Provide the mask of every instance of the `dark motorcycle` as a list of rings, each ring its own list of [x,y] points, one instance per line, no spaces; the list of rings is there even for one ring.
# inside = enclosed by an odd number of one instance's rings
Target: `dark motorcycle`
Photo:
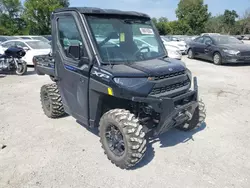
[[[27,63],[24,61],[20,59],[25,56],[26,53],[24,49],[20,47],[10,47],[3,53],[5,54],[0,55],[0,71],[15,71],[17,75],[22,75],[26,74],[27,70]]]

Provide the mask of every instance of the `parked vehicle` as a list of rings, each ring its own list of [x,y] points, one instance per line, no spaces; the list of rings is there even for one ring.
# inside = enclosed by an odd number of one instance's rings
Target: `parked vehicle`
[[[157,51],[158,45],[158,44],[154,36],[142,36],[140,37],[134,37],[134,41],[139,48],[145,47],[149,47],[151,51]],[[182,54],[179,48],[167,43],[164,43],[164,45],[167,51],[169,57],[172,58],[176,59],[181,60],[182,56]],[[146,48],[145,50],[147,50]]]
[[[38,40],[48,43],[50,42],[48,39],[42,36],[28,35],[22,35],[18,36],[15,36],[21,39],[37,40]]]
[[[18,75],[24,75],[27,71],[27,65],[25,61],[21,60],[22,57],[25,56],[25,50],[21,48],[11,47],[6,50],[5,50],[4,54],[0,55],[0,72],[4,71],[9,72],[14,72]]]
[[[0,44],[3,42],[10,40],[19,39],[18,37],[10,36],[8,36],[0,35]]]
[[[214,64],[219,65],[225,63],[241,63],[250,62],[250,45],[246,44],[232,36],[224,35],[213,35],[209,36],[201,36],[197,38],[192,42],[189,44],[188,55],[189,58],[200,58],[206,60],[208,60],[214,62]]]
[[[170,44],[179,48],[182,54],[186,54],[187,52],[187,45],[185,41],[181,40],[180,41],[177,37],[171,36],[161,36],[161,37],[165,44]]]
[[[43,38],[44,36],[47,40],[51,41],[52,40],[52,36],[50,35],[43,35]]]
[[[51,50],[51,46],[47,43],[43,42],[39,40],[31,40],[19,39],[17,40],[11,40],[4,42],[0,45],[0,53],[2,53],[8,48],[12,46],[17,46],[21,47],[26,51],[26,55],[21,59],[25,61],[26,63],[27,61],[27,65],[33,65],[33,57],[36,55],[42,55],[49,54]]]
[[[107,157],[117,166],[123,169],[130,168],[138,163],[144,156],[146,151],[148,138],[153,138],[175,127],[185,131],[194,129],[202,123],[205,117],[204,104],[199,101],[197,79],[194,77],[192,85],[192,75],[189,69],[180,61],[166,57],[167,52],[149,16],[143,13],[84,7],[85,8],[65,8],[56,10],[52,14],[52,56],[55,62],[51,67],[46,66],[50,59],[38,61],[36,66],[39,73],[54,76],[55,83],[42,85],[40,94],[43,111],[50,118],[58,118],[66,114],[72,115],[78,122],[91,128],[98,127],[101,144]],[[138,48],[133,40],[135,33],[142,36],[153,35],[157,44],[157,50],[152,50],[147,46]],[[79,42],[64,46],[65,39],[74,39]],[[101,41],[97,42],[97,36],[101,31],[106,37]],[[118,45],[105,45],[111,40],[118,41]]]
[[[220,33],[203,33],[199,36],[216,36],[220,35]]]

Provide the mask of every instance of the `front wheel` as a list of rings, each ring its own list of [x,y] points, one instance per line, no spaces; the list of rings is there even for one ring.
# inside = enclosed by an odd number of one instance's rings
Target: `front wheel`
[[[24,61],[20,60],[17,64],[16,70],[16,74],[21,76],[22,75],[26,74],[27,72],[27,63]]]
[[[216,53],[218,52],[214,53],[213,57],[213,61],[215,65],[221,65],[222,63],[222,58],[220,54],[221,53]]]
[[[144,156],[146,150],[146,146],[147,142],[145,138],[145,133],[143,129],[142,125],[140,125],[139,120],[132,114],[128,111],[123,109],[114,109],[105,113],[102,117],[100,121],[99,131],[100,141],[104,150],[104,152],[107,156],[109,160],[118,167],[122,169],[126,169],[130,168],[138,163]]]
[[[50,118],[57,118],[61,117],[66,114],[65,113],[62,101],[59,90],[58,89],[56,84],[46,84],[48,85],[43,85],[40,92],[40,99],[42,104],[42,108],[46,116]]]

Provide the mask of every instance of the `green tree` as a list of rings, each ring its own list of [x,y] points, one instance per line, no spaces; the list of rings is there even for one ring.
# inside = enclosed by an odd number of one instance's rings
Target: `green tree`
[[[184,22],[189,25],[192,30],[192,33],[195,34],[199,34],[203,32],[204,32],[206,22],[207,22],[211,14],[208,11],[208,5],[203,3],[205,2],[202,0],[180,0],[180,1],[176,10],[176,15],[179,20]]]
[[[224,33],[224,25],[223,21],[224,17],[223,15],[220,15],[216,16],[210,17],[205,26],[205,31],[209,33]]]
[[[237,18],[239,17],[236,11],[234,10],[231,11],[226,9],[224,12],[223,19],[224,27],[227,33],[230,34],[235,30],[236,17]]]
[[[155,25],[156,26],[158,21],[157,18],[152,18],[152,21]]]
[[[25,8],[24,15],[25,15],[25,19],[27,22],[29,26],[30,32],[30,34],[34,34],[41,35],[50,34],[51,30],[51,23],[50,18],[52,11],[53,11],[58,8],[67,7],[69,6],[69,1],[67,0],[26,0],[24,4]]]
[[[165,17],[160,17],[158,20],[158,22],[168,22],[168,19]]]
[[[192,30],[188,24],[183,21],[171,21],[173,22],[169,22],[169,25],[171,29],[171,33],[169,34],[179,35],[183,35],[192,34]]]
[[[243,14],[243,15],[241,19],[241,20],[238,21],[239,25],[240,25],[241,31],[240,33],[243,34],[249,34],[250,32],[250,8],[248,8]]]
[[[0,34],[5,35],[11,35],[22,34],[25,32],[26,24],[26,23],[22,17],[23,10],[22,7],[20,0],[0,0]]]

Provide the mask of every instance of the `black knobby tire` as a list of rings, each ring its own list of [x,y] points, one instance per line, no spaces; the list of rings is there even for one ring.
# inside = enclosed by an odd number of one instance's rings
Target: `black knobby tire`
[[[190,48],[187,53],[189,59],[193,59],[194,57],[193,50]]]
[[[107,112],[101,117],[100,122],[99,131],[100,141],[104,150],[104,152],[107,156],[110,161],[118,167],[122,169],[128,169],[134,166],[144,157],[146,150],[147,145],[147,141],[145,138],[145,133],[142,126],[137,118],[127,110],[121,109],[114,109]],[[115,126],[120,132],[123,138],[124,148],[124,152],[120,155],[116,155],[111,149],[106,137],[107,137],[107,131],[110,126]]]
[[[198,103],[198,107],[195,110],[191,120],[186,123],[179,126],[176,128],[184,131],[189,131],[197,128],[201,126],[201,124],[205,121],[206,115],[206,110],[205,105],[201,99]]]
[[[46,84],[48,85],[44,85],[41,87],[40,96],[41,100],[42,108],[46,116],[47,116],[50,118],[57,118],[61,117],[65,114],[61,97],[58,89],[56,84]]]
[[[18,67],[19,66],[16,70],[16,74],[20,76],[25,75],[27,72],[27,63],[23,61],[20,62],[22,63],[18,63]]]
[[[215,52],[213,56],[213,63],[216,65],[221,65],[222,63],[222,58],[220,53],[216,52]]]

